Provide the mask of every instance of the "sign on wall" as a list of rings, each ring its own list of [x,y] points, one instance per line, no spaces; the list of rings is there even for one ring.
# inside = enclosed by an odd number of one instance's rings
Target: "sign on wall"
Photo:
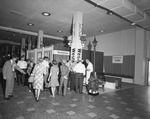
[[[54,54],[59,55],[70,55],[69,51],[56,50],[54,50]]]
[[[123,56],[112,56],[112,63],[123,63]]]

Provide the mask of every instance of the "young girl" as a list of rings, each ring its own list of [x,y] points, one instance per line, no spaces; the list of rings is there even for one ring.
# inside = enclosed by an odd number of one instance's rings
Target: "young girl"
[[[28,80],[29,92],[33,91],[32,90],[32,85],[34,76],[31,75],[32,71],[34,66],[32,65],[34,65],[32,61],[29,61],[27,68],[27,76]]]
[[[33,87],[35,90],[35,97],[36,101],[39,101],[40,91],[43,90],[43,83],[44,77],[43,79],[43,74],[46,74],[46,69],[44,65],[42,63],[42,58],[40,58],[39,57],[38,62],[35,66],[33,70],[32,75],[34,75]]]

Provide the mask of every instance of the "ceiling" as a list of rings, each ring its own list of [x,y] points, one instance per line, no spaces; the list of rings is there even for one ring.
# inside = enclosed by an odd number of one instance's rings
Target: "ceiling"
[[[37,34],[39,30],[43,30],[43,31],[46,36],[44,36],[44,43],[48,44],[57,43],[61,41],[56,39],[60,37],[60,39],[69,34],[70,29],[73,15],[76,11],[81,11],[83,15],[83,31],[88,37],[117,31],[130,28],[135,26],[130,26],[130,21],[136,17],[128,15],[124,17],[123,13],[119,12],[122,10],[113,9],[110,7],[111,3],[113,6],[115,4],[125,0],[10,0],[1,0],[0,7],[0,40],[4,40],[16,42],[20,43],[23,37],[27,38],[32,35],[32,39],[37,39]],[[129,0],[131,4],[135,5],[144,13],[149,17],[150,13],[150,0]],[[145,16],[137,25],[146,29],[150,31],[150,23],[149,19],[145,21]],[[48,16],[43,16],[41,12],[48,12],[52,15]],[[113,13],[113,15],[108,15],[106,10],[111,10]],[[26,25],[29,23],[35,24],[32,26]],[[63,32],[57,32],[61,30]],[[103,33],[100,31],[104,31]],[[107,2],[106,5],[105,1]],[[50,36],[57,36],[53,37]],[[107,3],[110,3],[109,5]],[[98,6],[95,5],[98,4]],[[124,7],[123,10],[124,13]]]

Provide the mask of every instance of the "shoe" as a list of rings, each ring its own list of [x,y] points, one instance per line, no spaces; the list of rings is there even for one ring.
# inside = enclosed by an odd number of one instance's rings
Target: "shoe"
[[[9,95],[9,97],[15,97],[13,95]]]
[[[11,98],[8,97],[3,99],[8,100]]]
[[[40,101],[38,100],[40,99],[36,99],[36,102]]]
[[[54,98],[56,96],[51,95],[49,96]]]
[[[47,88],[45,88],[45,91],[49,91],[49,89]]]

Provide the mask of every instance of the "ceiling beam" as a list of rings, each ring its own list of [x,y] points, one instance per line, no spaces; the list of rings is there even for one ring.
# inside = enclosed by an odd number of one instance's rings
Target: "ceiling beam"
[[[14,42],[12,41],[0,40],[0,43],[5,44],[6,43],[7,44],[16,45],[20,45],[20,43]]]
[[[3,30],[14,32],[21,33],[29,35],[38,36],[38,33],[24,30],[17,29],[8,27],[0,26],[0,29]],[[63,38],[49,35],[44,34],[43,37],[52,39],[61,40],[65,40]]]

